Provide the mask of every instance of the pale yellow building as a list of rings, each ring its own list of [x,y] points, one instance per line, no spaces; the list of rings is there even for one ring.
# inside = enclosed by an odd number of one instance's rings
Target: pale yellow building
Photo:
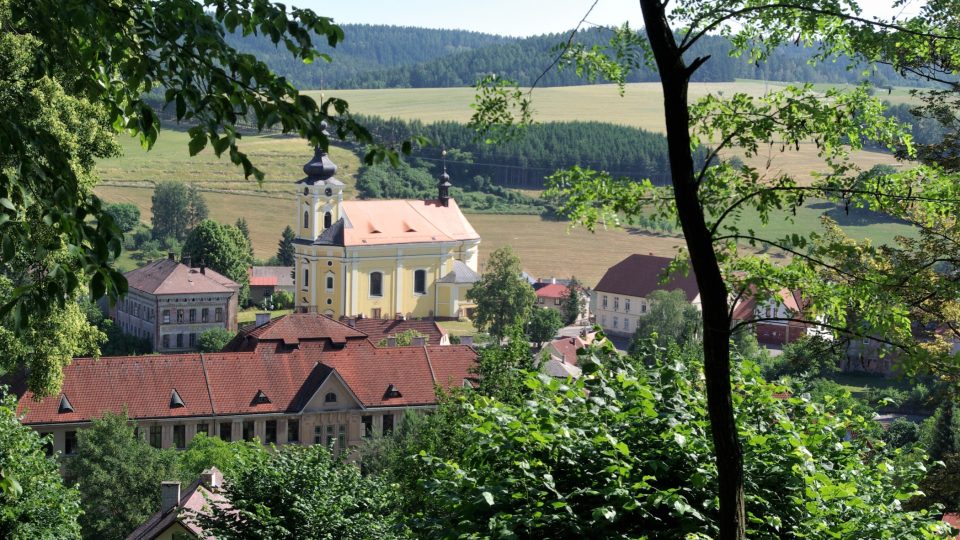
[[[316,311],[334,318],[359,316],[377,318],[460,318],[474,306],[466,301],[466,293],[479,277],[477,273],[480,238],[449,194],[449,177],[445,172],[439,179],[437,200],[343,200],[343,183],[335,177],[337,167],[319,147],[314,157],[303,169],[307,176],[297,182],[296,219],[295,304],[299,311]]]

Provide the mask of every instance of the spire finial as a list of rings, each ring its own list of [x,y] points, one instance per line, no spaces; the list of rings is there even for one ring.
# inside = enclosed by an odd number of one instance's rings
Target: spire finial
[[[443,171],[439,178],[438,189],[438,199],[441,205],[446,207],[449,203],[449,189],[451,185],[449,181],[450,177],[446,169],[446,151],[443,147],[441,154],[442,159]]]

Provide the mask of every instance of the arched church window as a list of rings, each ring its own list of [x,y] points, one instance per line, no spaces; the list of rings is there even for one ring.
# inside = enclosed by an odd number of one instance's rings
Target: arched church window
[[[382,272],[374,272],[370,274],[370,283],[369,292],[370,296],[382,296]]]
[[[332,215],[329,211],[324,214],[324,227],[325,229],[330,227],[332,223]]]
[[[308,228],[309,226],[309,215],[308,211],[305,210],[303,214],[303,228]]]
[[[309,285],[309,270],[310,269],[304,268],[303,273],[303,282],[302,287],[303,289],[307,289]]]

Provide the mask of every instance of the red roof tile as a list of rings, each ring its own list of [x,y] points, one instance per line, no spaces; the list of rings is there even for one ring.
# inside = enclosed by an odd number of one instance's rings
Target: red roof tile
[[[239,285],[231,280],[208,268],[192,268],[171,259],[162,259],[153,262],[124,274],[126,278],[130,289],[135,289],[156,295],[198,293],[229,293],[239,289]]]
[[[692,269],[685,275],[674,273],[666,283],[660,284],[660,278],[674,259],[649,255],[633,254],[615,265],[609,268],[595,288],[596,291],[639,297],[645,297],[655,290],[670,290],[680,289],[684,291],[688,301],[693,301],[700,293]]]
[[[252,286],[277,286],[277,278],[273,276],[251,276],[249,279],[249,284],[252,288]]]
[[[318,313],[292,313],[272,320],[261,326],[242,332],[225,347],[223,351],[251,351],[259,347],[264,350],[276,350],[278,342],[291,346],[306,342],[330,342],[340,344],[344,343],[349,339],[359,339],[368,337],[363,332]]]
[[[437,385],[446,390],[463,386],[464,379],[468,379],[475,383],[478,379],[477,375],[471,372],[476,365],[477,353],[472,347],[464,345],[434,346],[427,345],[426,350]]]
[[[416,320],[382,319],[375,319],[366,318],[353,320],[352,324],[355,329],[367,335],[371,342],[375,344],[388,337],[394,336],[409,330],[414,330],[427,337],[427,345],[439,345],[446,332],[434,321]],[[344,321],[349,325],[352,323]]]
[[[569,294],[569,288],[561,284],[549,284],[536,290],[536,294],[538,297],[551,298],[566,298]]]

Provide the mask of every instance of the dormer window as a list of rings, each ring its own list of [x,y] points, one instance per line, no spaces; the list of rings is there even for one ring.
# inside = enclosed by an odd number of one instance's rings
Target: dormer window
[[[270,400],[262,390],[258,390],[251,403],[251,405],[268,404],[272,402]]]
[[[403,397],[398,388],[393,384],[389,384],[384,395],[384,399],[397,398]]]
[[[170,408],[181,408],[185,406],[184,402],[179,394],[176,389],[173,389],[171,393],[170,402]]]
[[[325,395],[324,403],[336,403],[337,401],[337,397],[336,393],[332,392],[330,392]]]
[[[58,408],[58,414],[72,413],[75,410],[65,394],[62,393]]]

